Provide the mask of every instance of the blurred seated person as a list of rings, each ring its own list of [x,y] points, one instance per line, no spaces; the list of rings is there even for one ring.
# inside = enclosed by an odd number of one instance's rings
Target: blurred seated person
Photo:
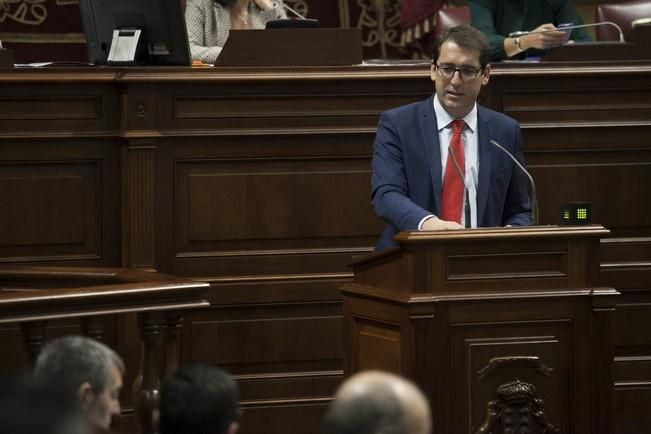
[[[237,421],[239,396],[237,384],[229,373],[217,367],[203,364],[193,364],[176,369],[162,384],[159,419],[160,423],[159,434],[236,434],[239,428]]]
[[[58,384],[60,399],[77,399],[83,413],[90,424],[100,430],[109,430],[114,416],[120,416],[119,394],[123,384],[123,375],[125,371],[124,361],[110,348],[100,342],[90,338],[81,336],[66,336],[51,341],[43,347],[37,358],[34,368],[35,381]]]
[[[401,377],[389,373],[378,371],[363,371],[352,376],[341,385],[325,416],[322,433],[327,434],[432,434],[432,422],[429,403],[426,398],[416,385]]]
[[[263,29],[268,21],[286,18],[285,10],[279,3],[272,0],[187,0],[185,15],[192,60],[211,64],[215,62],[225,44],[231,29]]]
[[[76,397],[62,394],[60,389],[63,379],[57,378],[44,381],[36,381],[24,372],[0,372],[0,434],[90,434],[94,432],[82,412]]]
[[[566,33],[562,31],[555,31],[560,24],[580,25],[584,23],[576,13],[572,0],[467,0],[471,13],[472,25],[483,32],[489,40],[491,51],[491,60],[496,61],[514,57],[524,53],[528,56],[541,56],[544,50],[562,45],[569,41]],[[589,42],[591,39],[585,28],[571,30],[569,40],[579,42]],[[516,37],[508,37],[509,34],[517,31],[541,32]]]

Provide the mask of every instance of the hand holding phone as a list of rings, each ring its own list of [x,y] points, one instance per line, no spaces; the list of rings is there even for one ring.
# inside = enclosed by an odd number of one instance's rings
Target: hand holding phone
[[[556,29],[563,31],[565,34],[565,38],[564,43],[568,43],[567,42],[570,38],[571,32],[572,34],[572,29],[563,30],[565,29],[563,28],[575,26],[573,25],[575,24],[570,22],[568,23],[563,23],[558,25]]]

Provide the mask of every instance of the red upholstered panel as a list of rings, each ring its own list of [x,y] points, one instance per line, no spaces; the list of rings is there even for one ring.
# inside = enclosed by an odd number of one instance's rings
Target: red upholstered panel
[[[437,14],[437,18],[435,30],[435,37],[438,39],[445,29],[464,24],[469,24],[471,21],[470,9],[466,6],[462,6],[458,7],[449,7],[440,9]]]
[[[86,61],[85,39],[83,33],[77,0],[41,0],[39,1],[18,1],[0,2],[0,39],[6,47],[14,49],[16,63],[38,62],[55,60]]]
[[[602,4],[597,6],[596,17],[596,22],[610,21],[619,25],[622,29],[625,38],[628,40],[628,36],[632,29],[631,22],[637,19],[642,18],[651,17],[651,0],[638,0],[630,2],[624,3]],[[619,35],[616,29],[611,26],[598,26],[596,29],[596,39],[599,41],[615,41],[619,40]]]

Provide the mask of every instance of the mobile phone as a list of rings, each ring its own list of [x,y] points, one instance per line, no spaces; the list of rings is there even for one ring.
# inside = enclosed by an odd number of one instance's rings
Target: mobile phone
[[[558,30],[563,31],[564,31],[565,35],[565,39],[564,42],[567,42],[570,38],[571,32],[572,34],[572,29],[564,30],[565,28],[574,26],[574,23],[570,22],[568,23],[563,23],[559,24],[556,26]]]

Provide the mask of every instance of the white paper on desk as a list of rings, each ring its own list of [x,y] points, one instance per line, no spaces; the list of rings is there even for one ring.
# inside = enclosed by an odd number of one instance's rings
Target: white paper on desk
[[[51,65],[54,62],[33,62],[35,63],[18,64],[14,64],[15,67],[34,68],[37,68]]]

